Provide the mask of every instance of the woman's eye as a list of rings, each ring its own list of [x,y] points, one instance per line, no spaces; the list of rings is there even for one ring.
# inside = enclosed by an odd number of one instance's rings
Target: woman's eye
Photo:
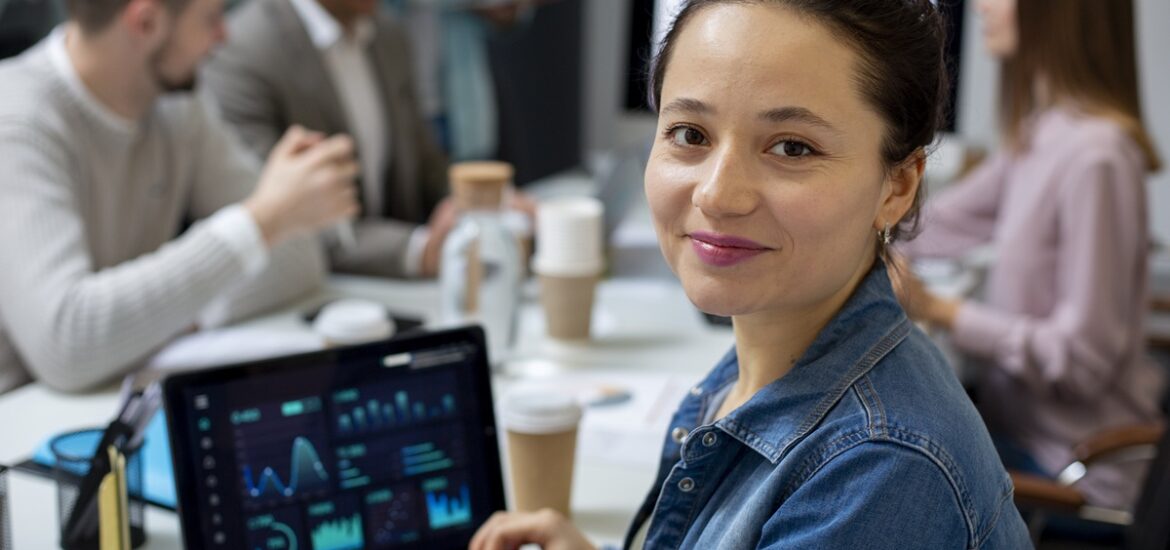
[[[777,154],[784,157],[790,157],[795,158],[809,156],[815,153],[813,149],[803,142],[791,140],[785,140],[776,144],[772,149],[773,153]]]
[[[677,127],[669,130],[669,136],[673,143],[682,146],[695,146],[706,144],[706,139],[700,131],[691,127]]]

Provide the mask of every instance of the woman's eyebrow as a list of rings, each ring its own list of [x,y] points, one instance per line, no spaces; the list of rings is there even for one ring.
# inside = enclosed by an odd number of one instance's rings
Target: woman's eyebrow
[[[770,109],[759,113],[758,118],[763,121],[775,124],[789,122],[801,123],[819,127],[836,134],[842,134],[839,130],[824,118],[803,107],[789,106]],[[671,101],[661,109],[660,114],[710,115],[716,112],[714,107],[698,99],[682,97]]]
[[[838,129],[825,119],[819,116],[807,108],[790,106],[772,109],[761,112],[758,116],[759,119],[767,122],[774,123],[796,122],[816,126],[837,134],[841,133]]]
[[[661,109],[660,114],[711,114],[715,112],[714,108],[697,99],[683,97],[674,99]]]

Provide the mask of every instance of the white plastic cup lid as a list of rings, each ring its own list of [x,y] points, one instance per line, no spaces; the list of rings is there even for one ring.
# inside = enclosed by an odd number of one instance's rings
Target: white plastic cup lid
[[[542,202],[538,205],[536,225],[537,253],[532,267],[540,273],[560,275],[585,275],[600,272],[603,267],[603,205],[597,199],[590,197],[565,197]]]
[[[577,428],[582,416],[582,409],[571,396],[552,393],[525,392],[509,395],[505,402],[502,415],[505,427],[508,431],[527,434],[549,434],[565,432]]]
[[[604,271],[605,265],[601,259],[585,260],[576,262],[556,261],[550,261],[546,256],[538,255],[532,259],[532,271],[539,275],[562,277],[580,277],[598,275]]]
[[[342,299],[330,303],[323,307],[313,324],[313,330],[334,344],[355,344],[386,339],[393,335],[396,328],[382,304],[373,301],[354,299]]]

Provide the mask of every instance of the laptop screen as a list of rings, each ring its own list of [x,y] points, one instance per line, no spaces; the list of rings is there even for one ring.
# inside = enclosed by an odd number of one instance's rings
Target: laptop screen
[[[503,489],[483,336],[476,327],[176,376],[166,380],[166,399],[184,539],[187,548],[245,548],[253,550],[388,548],[465,548],[476,528],[494,511],[504,508]]]

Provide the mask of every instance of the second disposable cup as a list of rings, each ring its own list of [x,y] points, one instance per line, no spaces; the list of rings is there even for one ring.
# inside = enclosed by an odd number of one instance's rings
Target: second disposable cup
[[[570,510],[571,492],[578,425],[582,415],[581,409],[571,397],[552,394],[525,393],[511,396],[506,400],[503,418],[506,429],[514,508],[519,511],[534,511],[549,507],[568,517]]]
[[[313,323],[313,329],[324,338],[328,346],[344,346],[382,340],[391,337],[395,330],[395,325],[383,305],[371,301],[352,299],[342,299],[330,303],[324,306]]]
[[[553,339],[578,340],[589,338],[595,288],[604,269],[602,228],[603,220],[603,205],[592,197],[571,197],[542,202],[537,208],[537,252],[533,262],[533,270],[540,280],[541,300],[546,319],[547,332]]]

